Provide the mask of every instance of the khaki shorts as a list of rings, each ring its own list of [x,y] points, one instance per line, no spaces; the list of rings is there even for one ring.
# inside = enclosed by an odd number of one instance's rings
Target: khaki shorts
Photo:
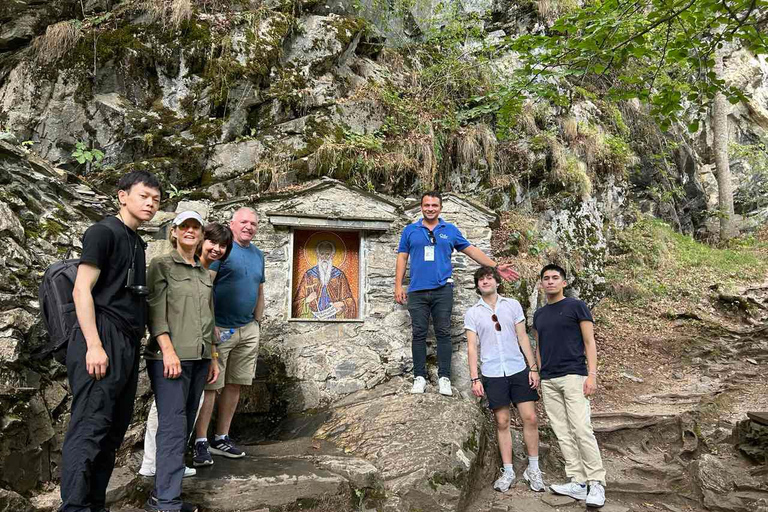
[[[218,363],[220,373],[216,382],[206,386],[205,390],[221,390],[226,384],[251,385],[254,378],[258,353],[260,333],[260,326],[254,321],[246,325],[236,329],[231,338],[225,342],[219,344],[218,349],[219,356]]]

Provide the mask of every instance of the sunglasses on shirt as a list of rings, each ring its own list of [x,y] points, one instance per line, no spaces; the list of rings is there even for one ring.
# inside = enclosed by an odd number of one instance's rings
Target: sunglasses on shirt
[[[497,331],[501,331],[502,329],[501,325],[499,322],[497,315],[493,314],[491,317],[492,320],[495,324],[495,330]]]
[[[432,245],[436,245],[436,239],[434,233],[430,230],[428,230],[428,234],[430,242]]]

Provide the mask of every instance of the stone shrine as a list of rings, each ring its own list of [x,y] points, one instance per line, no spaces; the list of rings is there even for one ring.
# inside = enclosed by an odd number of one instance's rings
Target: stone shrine
[[[419,198],[407,200],[403,203],[381,194],[367,192],[325,177],[292,192],[246,197],[212,205],[200,202],[180,202],[175,210],[195,209],[210,221],[228,222],[233,212],[243,206],[255,208],[259,216],[259,229],[252,242],[264,252],[266,261],[265,306],[260,359],[266,354],[276,355],[286,367],[288,412],[299,412],[325,405],[349,393],[370,388],[392,376],[409,376],[412,368],[410,318],[406,308],[394,302],[394,276],[399,237],[405,225],[421,217]],[[297,292],[307,268],[316,261],[316,249],[322,238],[336,246],[332,264],[344,267],[339,272],[348,282],[352,297],[347,300],[354,308],[354,315],[334,314],[330,307],[319,312],[316,298],[302,316],[297,309]],[[469,390],[466,344],[463,332],[463,313],[477,300],[472,277],[476,264],[460,253],[454,253],[453,378],[453,384],[463,394]],[[442,218],[458,226],[469,241],[490,254],[491,227],[497,220],[496,214],[466,198],[449,193],[444,196]],[[256,384],[249,394],[255,403],[263,401],[264,388]],[[151,243],[150,255],[167,250],[167,242]],[[157,216],[157,222],[166,228],[173,213]],[[429,359],[434,357],[434,337],[430,334]],[[265,412],[265,404],[255,407]]]

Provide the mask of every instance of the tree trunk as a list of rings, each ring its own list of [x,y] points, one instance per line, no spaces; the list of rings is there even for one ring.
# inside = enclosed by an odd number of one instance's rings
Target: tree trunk
[[[733,189],[728,152],[729,135],[728,130],[728,120],[729,104],[724,94],[718,93],[714,99],[712,110],[713,149],[718,187],[720,224],[720,240],[725,241],[738,235],[734,220]],[[723,57],[722,50],[716,52],[714,70],[718,77],[723,76]]]

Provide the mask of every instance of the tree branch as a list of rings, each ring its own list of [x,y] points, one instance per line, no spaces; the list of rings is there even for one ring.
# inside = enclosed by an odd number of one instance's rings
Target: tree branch
[[[696,0],[690,0],[685,6],[665,17],[653,23],[638,33],[612,47],[609,51],[613,52],[629,43],[635,39],[644,35],[661,25],[679,16],[683,12],[690,8],[694,4]]]

